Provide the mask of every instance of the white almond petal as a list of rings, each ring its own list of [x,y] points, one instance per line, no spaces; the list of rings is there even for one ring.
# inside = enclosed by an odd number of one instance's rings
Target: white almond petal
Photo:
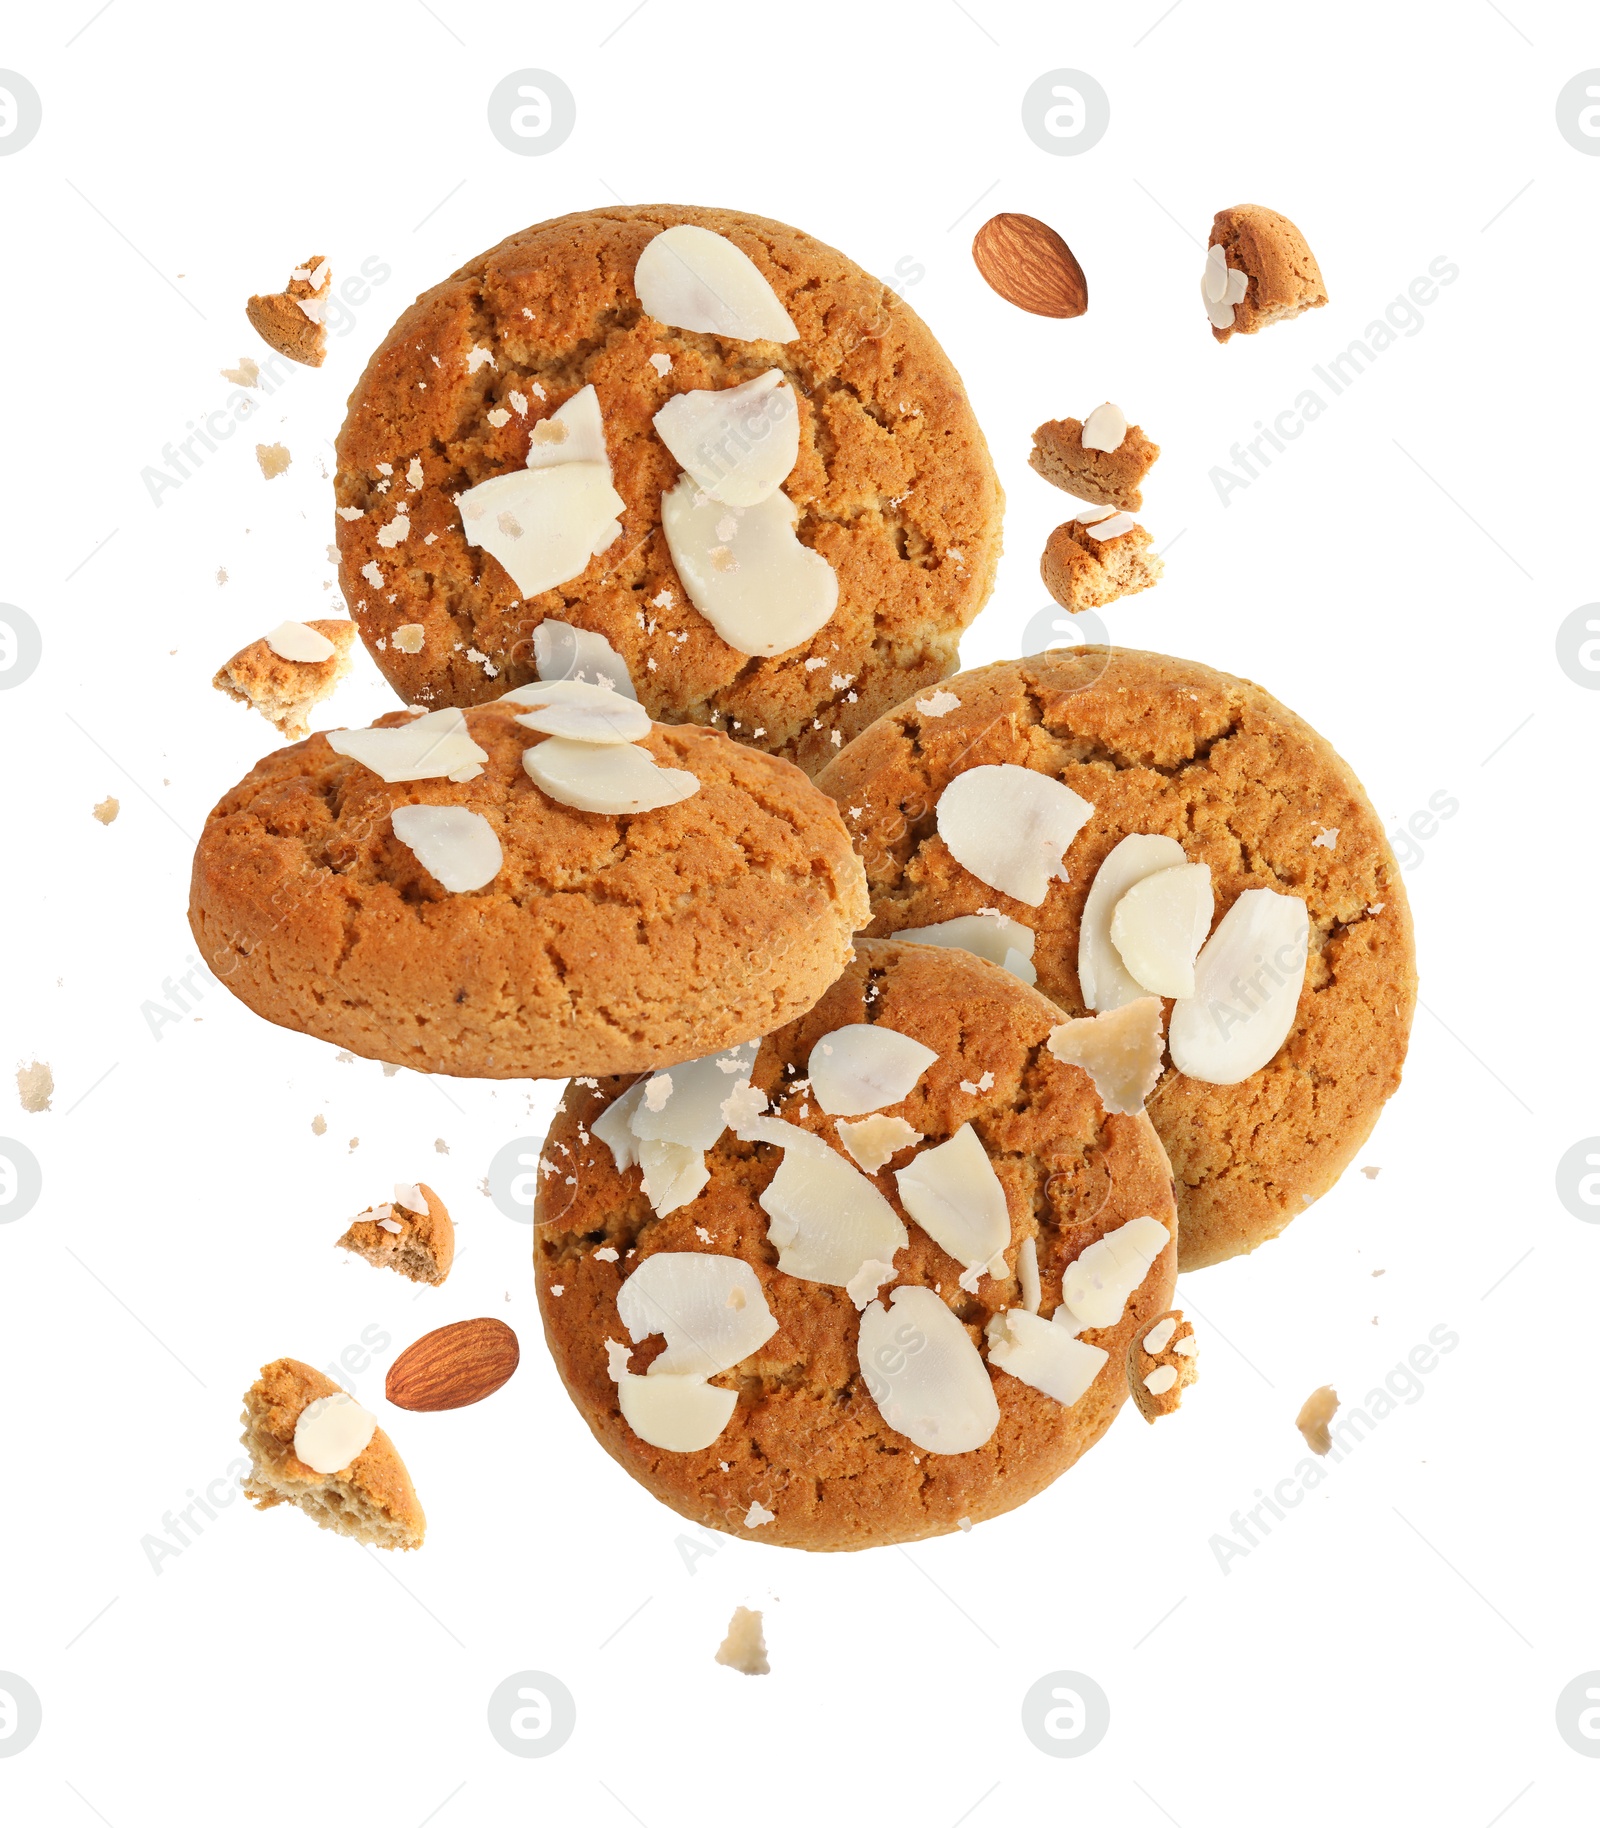
[[[768,1238],[779,1251],[778,1268],[801,1279],[847,1287],[868,1260],[890,1263],[909,1240],[903,1223],[877,1187],[819,1138],[779,1119],[759,1118],[737,1133],[747,1140],[775,1143],[785,1151],[777,1173],[758,1199],[769,1216]]]
[[[1075,523],[1088,527],[1100,522],[1113,518],[1119,511],[1111,504],[1091,504],[1080,509],[1074,516]]]
[[[1091,538],[1098,540],[1105,540],[1119,537],[1136,527],[1138,523],[1132,514],[1125,512],[1118,512],[1088,525],[1087,530]]]
[[[701,1150],[666,1140],[641,1140],[638,1145],[638,1161],[642,1173],[643,1191],[657,1215],[662,1216],[692,1202],[709,1182],[710,1174]]]
[[[573,679],[608,686],[628,699],[638,698],[625,663],[606,638],[594,632],[547,618],[533,630],[534,661],[541,681],[549,682]],[[515,700],[517,692],[505,695]]]
[[[1170,1314],[1158,1321],[1155,1326],[1143,1339],[1143,1350],[1151,1356],[1158,1356],[1165,1352],[1176,1330],[1177,1322]]]
[[[1022,1306],[1029,1315],[1037,1315],[1042,1299],[1042,1291],[1038,1268],[1037,1245],[1035,1238],[1029,1236],[1020,1244],[1018,1256],[1018,1276],[1020,1287]]]
[[[630,1121],[634,1135],[642,1140],[665,1140],[701,1151],[712,1147],[727,1126],[722,1106],[737,1088],[748,1085],[760,1042],[752,1041],[699,1059],[674,1065],[669,1074],[659,1073],[646,1083],[644,1102],[634,1110]],[[666,1082],[666,1095],[660,1098],[650,1090]]]
[[[1052,882],[1069,880],[1063,864],[1064,853],[1095,809],[1069,787],[1049,776],[1014,764],[989,764],[972,767],[949,782],[940,797],[937,810],[938,831],[957,862],[984,883],[1033,907],[1042,905]]]
[[[419,1215],[426,1215],[429,1209],[426,1198],[419,1183],[404,1184],[397,1182],[394,1186],[394,1204],[409,1212]]]
[[[1249,274],[1240,269],[1228,268],[1226,279],[1226,300],[1228,304],[1235,305],[1243,301],[1248,290]]]
[[[1208,317],[1213,325],[1218,328],[1231,328],[1234,316],[1234,306],[1225,298],[1214,300],[1203,294]]]
[[[523,752],[524,771],[550,798],[579,810],[617,815],[648,811],[678,803],[696,793],[700,784],[693,772],[659,767],[646,750],[629,744],[603,746],[559,737],[550,737]]]
[[[814,1044],[806,1064],[812,1090],[820,1109],[832,1116],[859,1116],[900,1102],[913,1090],[922,1073],[939,1058],[936,1052],[911,1037],[885,1026],[859,1022],[830,1032]]]
[[[602,530],[622,512],[625,504],[612,485],[608,464],[564,461],[549,467],[517,470],[487,479],[457,497],[465,540],[486,550],[504,568],[523,597],[531,597],[580,576],[593,558]]]
[[[1194,960],[1210,929],[1214,906],[1209,865],[1185,863],[1151,873],[1129,888],[1115,905],[1110,924],[1110,937],[1128,971],[1145,989],[1158,995],[1179,998],[1194,995]]]
[[[1111,1327],[1119,1322],[1128,1298],[1135,1292],[1172,1239],[1166,1227],[1151,1216],[1134,1218],[1086,1248],[1066,1269],[1063,1279],[1063,1305],[1051,1319],[1075,1331]]]
[[[1118,406],[1108,402],[1094,409],[1083,423],[1081,442],[1084,449],[1110,453],[1119,449],[1126,437],[1128,426],[1126,417]]]
[[[1263,888],[1241,892],[1195,960],[1195,995],[1174,1004],[1169,1024],[1169,1047],[1174,1066],[1189,1077],[1213,1084],[1236,1084],[1266,1065],[1279,1050],[1293,1025],[1304,977],[1309,938],[1309,920],[1303,900]]]
[[[297,1419],[294,1437],[294,1455],[314,1472],[325,1475],[343,1471],[365,1450],[377,1428],[376,1418],[358,1404],[348,1393],[338,1391],[311,1401]]]
[[[1086,1008],[1107,1011],[1146,996],[1146,990],[1129,974],[1110,938],[1110,922],[1118,903],[1134,884],[1157,872],[1186,862],[1182,846],[1171,837],[1133,833],[1120,841],[1105,857],[1094,877],[1080,921],[1078,959],[1079,992]]]
[[[700,1451],[710,1446],[725,1429],[737,1404],[736,1392],[708,1384],[699,1376],[670,1375],[655,1377],[626,1373],[617,1384],[618,1403],[624,1419],[637,1438],[663,1451],[684,1453]]]
[[[861,1314],[858,1347],[859,1364],[867,1387],[886,1424],[926,1451],[953,1454],[976,1450],[990,1439],[999,1423],[999,1406],[984,1362],[963,1325],[934,1291],[922,1286],[902,1286],[891,1291],[889,1308],[873,1301]]]
[[[835,1124],[835,1130],[848,1153],[867,1174],[875,1174],[897,1153],[923,1139],[903,1118],[875,1114],[855,1123],[840,1118]]]
[[[978,1135],[970,1123],[962,1125],[945,1143],[919,1153],[907,1167],[896,1171],[895,1177],[900,1199],[909,1214],[943,1249],[969,1270],[984,1266],[1009,1243],[1010,1223],[1005,1193]]]
[[[832,616],[838,601],[838,577],[825,557],[797,540],[798,508],[780,489],[753,507],[732,509],[703,493],[688,474],[662,496],[662,522],[675,569],[691,602],[729,646],[749,656],[770,656],[789,651],[810,639]],[[730,518],[734,524],[730,535],[719,531]]]
[[[666,229],[645,246],[635,267],[634,286],[644,310],[660,324],[748,341],[790,342],[800,333],[758,266],[731,241],[705,228],[685,224]]]
[[[1082,1068],[1089,1074],[1107,1113],[1131,1114],[1141,1110],[1159,1078],[1163,1058],[1162,1009],[1159,997],[1147,996],[1103,1014],[1068,1021],[1051,1029],[1048,1039],[1049,1053],[1064,1063]]]
[[[579,390],[554,413],[532,426],[525,468],[533,469],[565,464],[593,463],[605,465],[608,481],[611,475],[609,455],[606,447],[602,413],[594,386],[590,384]]]
[[[642,1100],[647,1080],[642,1078],[615,1100],[590,1126],[592,1133],[611,1150],[618,1173],[622,1173],[639,1162],[638,1139],[631,1128],[631,1121]]]
[[[769,498],[794,468],[799,449],[799,414],[794,391],[777,368],[731,389],[689,390],[671,397],[654,417],[654,426],[673,457],[703,491],[718,501],[737,506],[753,506]]]
[[[327,731],[326,739],[333,752],[350,757],[391,783],[442,778],[464,781],[479,774],[488,753],[471,738],[464,713],[458,709],[447,709],[415,716],[409,724],[395,727]]]
[[[845,1285],[845,1290],[858,1310],[863,1309],[875,1300],[878,1292],[884,1283],[893,1279],[895,1272],[893,1264],[869,1259]]]
[[[1202,279],[1203,297],[1208,301],[1221,301],[1226,294],[1228,270],[1225,250],[1221,244],[1214,244],[1208,250]]]
[[[516,701],[530,708],[515,721],[536,732],[597,744],[633,743],[649,735],[652,726],[648,712],[634,700],[602,685],[572,680],[563,680],[517,688]]]
[[[1011,1309],[993,1315],[987,1323],[988,1362],[1068,1408],[1077,1403],[1088,1391],[1110,1356],[1103,1348],[1095,1347],[1030,1311]]]
[[[1001,965],[1028,984],[1036,982],[1036,973],[1032,964],[1035,935],[1031,929],[1010,917],[994,914],[960,916],[926,926],[899,930],[888,938],[915,943],[963,949]]]
[[[287,620],[268,632],[264,639],[273,653],[288,661],[303,663],[319,663],[328,660],[336,651],[335,644],[319,631],[302,622]]]
[[[448,891],[455,893],[477,890],[495,879],[503,864],[502,844],[485,816],[462,807],[412,805],[395,807],[391,816],[395,836],[413,852],[419,863]]]
[[[712,1375],[732,1368],[754,1352],[777,1331],[777,1323],[768,1306],[759,1280],[749,1263],[733,1256],[698,1252],[660,1252],[644,1258],[618,1291],[617,1312],[635,1344],[659,1332],[667,1347],[652,1362],[646,1375]]]

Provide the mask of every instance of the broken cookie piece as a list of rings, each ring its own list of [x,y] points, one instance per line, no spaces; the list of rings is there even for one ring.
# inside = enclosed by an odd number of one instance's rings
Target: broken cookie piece
[[[715,1661],[747,1675],[764,1675],[770,1672],[763,1630],[763,1614],[759,1611],[740,1606],[734,1610],[725,1639],[715,1654]]]
[[[1318,1388],[1307,1398],[1296,1418],[1296,1424],[1312,1451],[1320,1456],[1329,1453],[1332,1443],[1329,1426],[1339,1407],[1339,1400],[1333,1387],[1325,1385]]]
[[[1048,482],[1078,499],[1131,512],[1143,506],[1140,485],[1160,454],[1160,448],[1108,403],[1092,412],[1086,422],[1071,418],[1045,422],[1035,430],[1029,465]]]
[[[214,674],[213,685],[239,702],[253,706],[290,741],[300,741],[309,734],[308,714],[313,706],[332,694],[349,670],[356,624],[347,620],[320,620],[307,623],[287,622],[240,650]]]
[[[1288,320],[1329,301],[1318,263],[1297,226],[1278,212],[1256,205],[1241,205],[1218,211],[1212,226],[1202,292],[1215,340],[1225,343],[1234,334],[1253,334],[1273,323]]]
[[[324,256],[315,256],[292,271],[286,287],[280,293],[250,296],[245,313],[258,334],[277,352],[301,364],[321,367],[326,355],[326,304],[331,284],[331,265]]]
[[[1130,1341],[1127,1358],[1128,1387],[1136,1407],[1148,1423],[1175,1412],[1180,1407],[1182,1391],[1197,1380],[1196,1342],[1193,1329],[1180,1310],[1172,1310]]]
[[[440,1197],[426,1184],[395,1184],[393,1201],[360,1214],[337,1241],[338,1247],[349,1251],[375,1267],[386,1267],[415,1282],[440,1287],[449,1275],[454,1253],[454,1231],[452,1221]]]
[[[1101,606],[1154,585],[1163,573],[1163,563],[1152,549],[1149,534],[1126,514],[1101,507],[1060,526],[1050,535],[1041,562],[1041,576],[1052,597],[1072,614]]]
[[[243,1443],[251,1455],[251,1470],[241,1483],[247,1498],[261,1511],[286,1502],[303,1510],[318,1525],[385,1549],[413,1549],[422,1545],[427,1522],[405,1467],[387,1436],[333,1380],[301,1361],[283,1357],[267,1365],[245,1396]],[[342,1464],[335,1464],[347,1450],[351,1457]]]

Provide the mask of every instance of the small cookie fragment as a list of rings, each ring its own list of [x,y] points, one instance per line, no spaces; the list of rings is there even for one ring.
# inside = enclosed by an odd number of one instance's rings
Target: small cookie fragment
[[[770,1673],[763,1630],[763,1614],[759,1611],[740,1606],[735,1608],[725,1639],[715,1654],[715,1661],[747,1675],[764,1675]]]
[[[251,1456],[251,1471],[241,1483],[246,1497],[261,1511],[286,1502],[301,1508],[317,1525],[384,1549],[420,1548],[427,1523],[407,1470],[385,1433],[377,1428],[348,1466],[321,1474],[304,1463],[295,1452],[296,1431],[302,1414],[318,1399],[347,1396],[329,1377],[300,1361],[282,1357],[263,1367],[259,1378],[245,1395],[243,1443]]]
[[[424,1183],[409,1188],[396,1186],[395,1200],[358,1217],[337,1241],[337,1247],[348,1250],[373,1266],[388,1268],[414,1282],[440,1287],[448,1276],[454,1256],[454,1230],[450,1215],[438,1195]],[[422,1210],[408,1203],[418,1198],[422,1203]]]
[[[1329,1425],[1339,1406],[1337,1394],[1332,1386],[1324,1385],[1315,1390],[1306,1400],[1296,1418],[1296,1424],[1312,1451],[1320,1456],[1329,1453],[1332,1443]]]
[[[1041,562],[1041,576],[1052,597],[1072,614],[1100,606],[1155,585],[1164,570],[1163,562],[1152,549],[1150,537],[1142,527],[1133,522],[1102,539],[1094,537],[1094,523],[1077,518],[1060,525],[1049,537]]]
[[[1178,1411],[1182,1391],[1197,1380],[1196,1342],[1191,1324],[1185,1319],[1181,1310],[1174,1309],[1161,1316],[1153,1325],[1130,1340],[1127,1358],[1127,1381],[1134,1404],[1146,1421],[1153,1424],[1158,1418]]]
[[[356,626],[351,620],[316,620],[305,625],[333,643],[336,652],[323,661],[289,661],[274,650],[265,636],[245,646],[214,674],[213,685],[237,701],[254,707],[290,741],[302,741],[309,733],[308,714],[313,706],[330,696],[349,671]]]
[[[1221,248],[1227,269],[1242,271],[1249,280],[1242,297],[1234,301],[1230,289],[1231,322],[1225,325],[1212,318],[1212,333],[1216,341],[1224,343],[1234,334],[1252,334],[1276,322],[1285,321],[1329,302],[1320,268],[1303,235],[1293,222],[1276,211],[1257,205],[1239,205],[1216,213],[1208,247]]]
[[[1041,424],[1034,432],[1029,466],[1050,484],[1079,499],[1128,511],[1137,511],[1142,505],[1141,483],[1159,456],[1161,448],[1147,437],[1139,426],[1130,424],[1116,449],[1108,451],[1084,446],[1085,423],[1072,417]]]
[[[283,292],[249,297],[245,314],[258,333],[275,351],[303,365],[321,366],[326,356],[326,303],[331,285],[331,266],[325,257],[318,255],[293,270]]]
[[[35,1114],[49,1111],[55,1087],[50,1064],[35,1060],[29,1065],[20,1065],[15,1073],[20,1101],[24,1110]]]
[[[282,474],[290,467],[292,459],[287,447],[280,442],[266,444],[256,444],[255,449],[256,459],[264,479],[271,480]]]
[[[120,802],[115,796],[108,796],[106,799],[96,804],[93,809],[93,817],[103,825],[108,825],[116,820],[120,812]]]

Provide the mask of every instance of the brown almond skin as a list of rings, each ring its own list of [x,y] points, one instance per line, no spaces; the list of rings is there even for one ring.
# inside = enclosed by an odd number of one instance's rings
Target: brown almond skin
[[[1044,221],[1017,213],[1001,213],[981,226],[972,245],[973,259],[985,281],[1005,300],[1032,314],[1062,319],[1084,316],[1088,307],[1087,284],[1082,268],[1064,239]]]
[[[425,1334],[405,1350],[389,1369],[385,1385],[386,1398],[395,1406],[415,1412],[434,1412],[459,1408],[479,1402],[501,1388],[517,1370],[521,1349],[515,1332],[502,1321],[485,1317],[458,1322]]]

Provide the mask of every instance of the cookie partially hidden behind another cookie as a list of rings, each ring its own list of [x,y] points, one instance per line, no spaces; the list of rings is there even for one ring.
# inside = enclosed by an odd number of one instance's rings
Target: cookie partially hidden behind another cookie
[[[303,623],[288,623],[247,645],[228,660],[213,677],[213,686],[236,701],[253,707],[290,741],[302,740],[309,732],[309,711],[332,694],[350,670],[350,655],[356,632],[355,623],[345,619],[328,619]],[[284,630],[301,631],[301,644],[290,654],[284,653]],[[305,630],[321,640],[305,641]]]
[[[1319,265],[1300,230],[1286,217],[1261,205],[1237,205],[1217,212],[1210,235],[1207,271],[1203,293],[1215,340],[1224,343],[1234,334],[1249,334],[1327,304],[1328,296]]]
[[[449,1214],[436,1192],[422,1182],[411,1187],[396,1185],[394,1200],[357,1217],[336,1243],[374,1266],[388,1268],[415,1282],[439,1287],[447,1279],[454,1257],[454,1227]]]
[[[349,1398],[330,1378],[300,1361],[283,1357],[267,1365],[245,1396],[243,1443],[251,1455],[252,1469],[242,1483],[246,1497],[261,1511],[285,1502],[298,1506],[319,1525],[384,1549],[412,1549],[422,1546],[427,1522],[406,1469],[388,1437],[375,1427],[352,1461],[330,1472],[320,1472],[304,1462],[296,1452],[297,1435],[306,1412],[316,1403]]]

